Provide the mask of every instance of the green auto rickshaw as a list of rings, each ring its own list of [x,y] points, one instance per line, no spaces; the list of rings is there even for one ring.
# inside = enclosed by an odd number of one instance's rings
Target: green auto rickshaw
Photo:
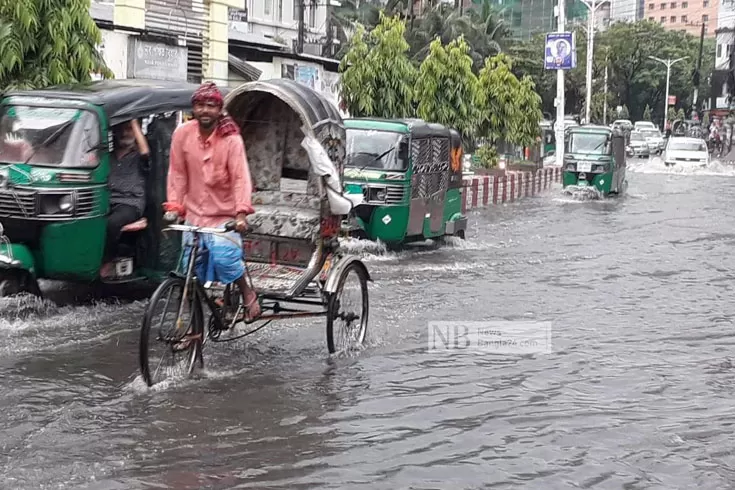
[[[346,158],[344,177],[346,194],[363,194],[363,203],[356,206],[344,228],[349,235],[375,241],[379,240],[390,246],[436,238],[448,235],[464,238],[468,220],[462,213],[462,168],[463,156],[462,139],[457,131],[418,119],[392,120],[373,118],[345,119],[347,139]]]
[[[26,292],[40,294],[37,279],[52,279],[92,283],[99,280],[106,240],[106,224],[109,207],[108,175],[114,154],[113,126],[138,118],[150,147],[150,164],[146,187],[146,209],[143,218],[125,227],[115,263],[115,275],[101,282],[116,284],[162,278],[177,265],[180,237],[162,238],[162,203],[165,199],[170,142],[173,132],[191,106],[191,96],[198,86],[186,83],[137,80],[106,80],[80,85],[8,93],[0,101],[0,261],[0,296]]]
[[[555,153],[555,133],[552,122],[547,120],[543,120],[540,124],[541,134],[543,141],[543,153],[542,157],[546,157],[554,153]]]
[[[627,187],[626,172],[626,151],[629,133],[626,129],[618,129],[612,130],[607,126],[585,125],[569,128],[565,132],[565,149],[563,167],[562,183],[565,191],[570,192],[581,188],[594,189],[603,196],[623,193]]]

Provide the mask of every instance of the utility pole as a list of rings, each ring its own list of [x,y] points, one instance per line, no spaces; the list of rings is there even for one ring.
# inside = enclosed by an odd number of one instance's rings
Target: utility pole
[[[305,30],[304,20],[305,16],[305,0],[293,0],[299,2],[298,36],[297,43],[297,50],[298,54],[303,53],[304,46]]]
[[[557,92],[556,101],[557,107],[556,128],[556,141],[555,152],[557,165],[563,166],[564,154],[564,128],[565,106],[565,78],[564,69],[557,69]],[[557,32],[563,33],[565,28],[565,0],[558,0],[557,25]]]
[[[326,52],[323,51],[322,55],[332,59],[333,55],[333,29],[331,21],[331,0],[327,0],[326,7],[327,10],[326,15]]]
[[[661,127],[666,127],[666,123],[668,114],[668,107],[670,75],[671,67],[674,64],[678,62],[688,58],[688,56],[682,57],[674,60],[668,59],[664,60],[653,56],[649,56],[649,58],[662,63],[667,67],[666,88],[664,106],[663,126]]]
[[[592,0],[588,4],[588,0],[582,0],[582,2],[589,10],[588,24],[587,43],[586,89],[586,101],[585,120],[587,124],[590,124],[591,105],[592,93],[592,81],[593,53],[594,48],[595,18],[596,10],[604,4],[608,0],[603,0],[599,3],[596,3],[596,0]]]
[[[605,71],[604,78],[604,96],[603,119],[603,125],[607,125],[607,113],[608,101],[607,97],[608,91],[608,65],[609,53],[606,53]]]
[[[694,118],[694,115],[697,114],[697,108],[698,90],[700,82],[700,72],[703,53],[703,46],[705,31],[705,23],[702,23],[700,37],[700,42],[699,55],[697,65],[693,74],[693,80],[694,90],[693,97],[692,110],[691,117]]]

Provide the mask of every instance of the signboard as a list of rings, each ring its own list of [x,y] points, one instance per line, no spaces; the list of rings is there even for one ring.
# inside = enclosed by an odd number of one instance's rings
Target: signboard
[[[569,70],[576,67],[576,60],[575,37],[573,33],[564,32],[562,33],[547,33],[546,36],[544,62],[545,69],[552,70],[562,69]]]
[[[675,105],[676,103],[676,96],[672,95],[671,94],[668,98],[668,105]]]
[[[248,9],[242,9],[228,8],[229,24],[229,28],[236,31],[246,33],[248,32],[247,26],[248,18]]]
[[[128,51],[128,78],[138,78],[177,81],[187,81],[187,60],[188,48],[144,41],[132,37]]]

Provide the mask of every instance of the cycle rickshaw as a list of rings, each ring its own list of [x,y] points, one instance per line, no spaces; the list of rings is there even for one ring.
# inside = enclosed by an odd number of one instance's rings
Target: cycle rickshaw
[[[345,128],[336,108],[317,92],[292,80],[278,79],[245,83],[228,94],[224,107],[239,124],[246,149],[251,176],[254,182],[253,203],[256,212],[248,217],[249,229],[243,240],[249,280],[260,297],[262,313],[258,319],[247,322],[244,333],[234,334],[234,326],[245,323],[241,293],[236,285],[202,284],[193,273],[195,260],[201,250],[199,236],[209,233],[224,233],[232,229],[232,222],[222,229],[200,228],[172,223],[164,232],[188,232],[192,234],[195,253],[191,253],[187,270],[173,272],[153,293],[142,322],[140,344],[140,365],[142,376],[150,387],[174,369],[188,376],[197,366],[204,367],[202,348],[206,343],[235,340],[255,332],[276,319],[326,317],[327,348],[330,354],[358,347],[364,342],[368,323],[368,270],[358,257],[344,253],[339,246],[341,223],[356,203],[342,193],[345,150]]]

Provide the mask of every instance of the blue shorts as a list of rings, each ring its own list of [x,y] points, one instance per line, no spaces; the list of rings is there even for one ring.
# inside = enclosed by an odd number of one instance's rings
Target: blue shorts
[[[200,234],[200,244],[199,253],[195,263],[195,274],[202,283],[210,281],[229,284],[241,278],[245,272],[244,254],[242,246],[242,238],[240,234],[234,231],[222,235]],[[182,273],[186,273],[193,243],[193,234],[185,231],[182,238],[183,252],[181,267]]]

